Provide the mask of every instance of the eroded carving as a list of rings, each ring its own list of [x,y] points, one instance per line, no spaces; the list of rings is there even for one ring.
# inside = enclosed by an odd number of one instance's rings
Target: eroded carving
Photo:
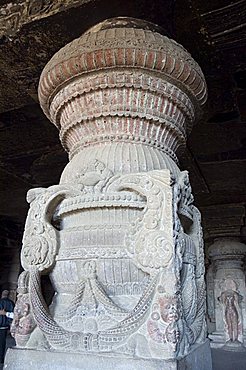
[[[10,330],[11,334],[15,339],[17,346],[24,347],[26,346],[31,335],[36,326],[31,309],[29,293],[29,271],[24,271],[20,276],[18,282],[18,296],[16,304],[14,310],[14,318],[12,322]]]
[[[80,188],[70,187],[51,186],[49,189],[39,188],[31,189],[27,195],[27,200],[30,204],[30,208],[27,217],[23,239],[23,245],[21,253],[21,260],[23,267],[27,270],[29,270],[31,266],[35,266],[41,271],[49,270],[53,266],[57,252],[57,230],[51,223],[52,216],[57,203],[59,203],[61,199],[66,197],[67,195],[80,194]]]

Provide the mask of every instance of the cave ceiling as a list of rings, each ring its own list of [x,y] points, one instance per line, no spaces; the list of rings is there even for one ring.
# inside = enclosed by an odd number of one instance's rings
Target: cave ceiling
[[[61,172],[69,159],[60,144],[57,130],[45,117],[38,104],[37,90],[39,77],[43,68],[53,54],[66,44],[82,34],[86,29],[104,19],[116,16],[130,16],[151,21],[162,27],[165,32],[185,47],[199,63],[206,77],[209,95],[204,115],[194,128],[188,140],[187,149],[180,160],[181,168],[189,170],[196,204],[201,210],[206,240],[221,236],[239,236],[245,231],[246,178],[246,34],[246,1],[208,0],[179,0],[175,1],[117,0],[84,0],[23,1],[0,1],[0,189],[0,216],[5,232],[9,225],[16,224],[22,231],[28,207],[25,199],[27,190],[34,187],[45,187],[58,183]],[[9,227],[16,232],[16,227]]]

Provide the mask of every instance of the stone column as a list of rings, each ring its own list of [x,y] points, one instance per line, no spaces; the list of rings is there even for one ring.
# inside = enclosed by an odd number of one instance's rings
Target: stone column
[[[208,311],[209,319],[214,321],[214,331],[210,335],[211,341],[211,346],[216,347],[220,347],[224,346],[225,349],[238,350],[244,350],[243,343],[245,342],[246,316],[246,297],[245,276],[244,261],[246,253],[246,244],[240,243],[237,239],[228,237],[216,239],[214,243],[208,248],[208,253],[211,263],[208,271],[210,283],[207,290],[208,298],[207,296],[209,310]]]
[[[14,252],[13,250],[13,255],[12,259],[11,264],[8,275],[9,287],[10,294],[9,296],[14,302],[16,301],[17,287],[18,275],[19,277],[21,267],[20,264],[20,259],[19,255],[20,251],[19,248],[15,248]]]
[[[69,153],[70,161],[62,173],[60,184],[46,189],[32,189],[27,196],[30,207],[24,235],[21,259],[25,271],[20,280],[22,291],[18,302],[31,308],[27,315],[30,323],[24,346],[34,349],[46,348],[45,363],[50,359],[60,370],[69,365],[69,369],[122,369],[122,360],[126,369],[176,369],[181,366],[197,369],[196,362],[199,356],[200,370],[210,369],[209,350],[206,340],[204,268],[203,243],[199,212],[194,205],[187,171],[180,172],[177,156],[185,146],[187,137],[206,100],[206,85],[200,68],[185,49],[174,41],[158,33],[153,24],[128,18],[115,18],[97,25],[59,51],[46,66],[41,76],[39,87],[40,104],[45,114],[59,128],[61,143]],[[56,293],[51,307],[47,307],[41,294],[40,281],[43,274],[49,274]],[[18,321],[13,329],[15,336],[18,340]],[[30,357],[27,348],[20,356]]]

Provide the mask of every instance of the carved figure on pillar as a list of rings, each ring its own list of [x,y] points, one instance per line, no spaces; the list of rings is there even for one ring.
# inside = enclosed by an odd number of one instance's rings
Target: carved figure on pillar
[[[230,341],[237,341],[239,336],[240,326],[240,318],[241,314],[239,306],[240,299],[242,299],[242,296],[237,293],[238,292],[228,290],[224,292],[223,292],[219,298],[224,307],[224,315],[226,326],[226,332],[228,335]]]
[[[187,136],[206,99],[206,84],[200,68],[185,49],[174,41],[154,31],[155,26],[143,21],[125,18],[116,18],[97,25],[59,51],[46,66],[41,76],[39,88],[40,104],[46,115],[59,128],[62,145],[69,153],[70,161],[62,173],[60,184],[44,189],[31,189],[27,197],[30,204],[23,241],[22,254],[22,265],[29,274],[29,295],[32,314],[40,333],[40,343],[44,337],[52,351],[64,351],[78,353],[112,353],[141,358],[174,360],[188,354],[194,344],[204,343],[206,334],[205,317],[204,257],[200,215],[194,204],[187,171],[180,172],[177,156],[185,146]],[[56,294],[49,309],[40,291],[42,274],[49,274]]]
[[[237,291],[237,287],[235,282],[231,279],[227,279],[221,284],[223,285],[222,292],[219,298],[218,298],[222,306],[223,317],[225,326],[226,344],[229,342],[242,342],[243,331],[242,330],[242,314],[240,304],[243,298]]]
[[[211,345],[215,347],[220,347],[225,346],[223,348],[238,351],[245,351],[244,345],[245,337],[244,329],[246,324],[245,319],[245,274],[244,269],[245,245],[234,238],[219,238],[209,247],[208,252],[211,262],[209,269],[209,297],[214,298],[214,302],[210,306],[210,317],[214,317],[215,325],[214,329],[210,335],[211,340]]]
[[[29,271],[23,271],[18,280],[18,297],[17,302],[14,309],[14,319],[12,322],[10,330],[11,334],[15,339],[17,346],[24,347],[27,345],[29,339],[31,334],[36,326],[36,322],[34,320],[31,310],[29,294],[28,290],[29,276]]]

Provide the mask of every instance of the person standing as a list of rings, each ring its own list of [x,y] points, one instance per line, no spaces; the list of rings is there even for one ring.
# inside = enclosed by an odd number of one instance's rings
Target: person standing
[[[14,302],[8,298],[9,294],[9,290],[3,290],[0,301],[0,363],[4,363],[4,359],[6,343],[7,332],[9,328],[12,321],[13,315],[14,306]]]

